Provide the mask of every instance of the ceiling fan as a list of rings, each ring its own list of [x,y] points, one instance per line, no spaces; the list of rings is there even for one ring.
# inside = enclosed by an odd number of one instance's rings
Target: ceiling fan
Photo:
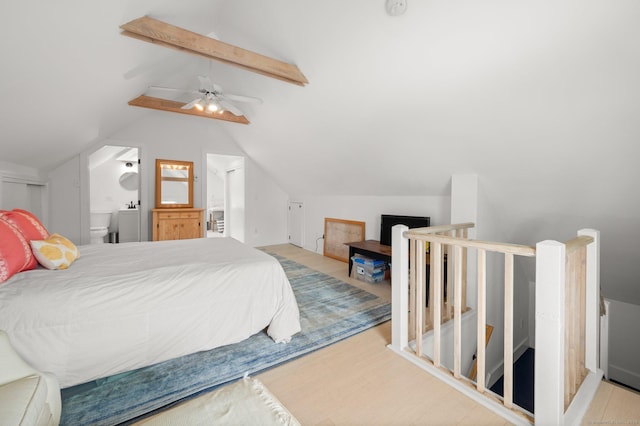
[[[198,76],[200,87],[198,90],[188,90],[156,86],[150,86],[150,89],[165,90],[170,91],[197,94],[196,97],[181,107],[181,109],[189,110],[194,108],[200,111],[213,114],[214,113],[221,114],[228,111],[236,116],[244,116],[243,112],[238,108],[227,101],[258,103],[262,103],[261,98],[252,97],[229,93],[225,93],[220,85],[213,83],[209,77],[203,76]]]

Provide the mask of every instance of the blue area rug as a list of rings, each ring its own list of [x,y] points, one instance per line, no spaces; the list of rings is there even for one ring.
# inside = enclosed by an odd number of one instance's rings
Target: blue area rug
[[[276,255],[271,254],[280,261],[291,283],[300,309],[302,332],[295,335],[289,344],[276,344],[263,331],[240,343],[181,357],[151,366],[62,390],[62,425],[113,425],[127,422],[158,409],[195,396],[242,377],[245,373],[254,374],[321,348],[353,335],[390,319],[390,304],[371,294],[335,278]]]

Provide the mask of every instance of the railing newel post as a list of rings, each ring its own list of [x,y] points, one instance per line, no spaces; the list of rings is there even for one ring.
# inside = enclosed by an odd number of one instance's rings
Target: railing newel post
[[[543,241],[536,244],[536,289],[535,340],[536,344],[534,405],[536,410],[535,417],[535,423],[560,425],[564,424],[564,407],[565,367],[564,363],[565,343],[564,337],[565,319],[564,307],[565,303],[565,245],[556,241]]]
[[[397,263],[394,268],[392,263],[392,341],[391,345],[398,351],[404,350],[408,345],[408,320],[409,304],[408,302],[409,282],[408,259],[408,240],[403,236],[404,232],[408,230],[408,227],[403,225],[395,225],[392,230],[392,262]]]

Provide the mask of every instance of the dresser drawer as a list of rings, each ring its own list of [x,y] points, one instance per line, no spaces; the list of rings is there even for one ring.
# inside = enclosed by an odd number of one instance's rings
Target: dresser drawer
[[[159,220],[176,219],[183,217],[180,212],[158,212],[157,215]]]
[[[201,217],[202,213],[198,212],[182,212],[179,217],[182,218],[193,219],[197,219]]]

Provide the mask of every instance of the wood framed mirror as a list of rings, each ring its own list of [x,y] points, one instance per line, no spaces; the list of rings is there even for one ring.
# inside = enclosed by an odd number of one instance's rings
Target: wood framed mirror
[[[156,208],[193,208],[193,185],[194,179],[193,162],[170,160],[156,159]]]

